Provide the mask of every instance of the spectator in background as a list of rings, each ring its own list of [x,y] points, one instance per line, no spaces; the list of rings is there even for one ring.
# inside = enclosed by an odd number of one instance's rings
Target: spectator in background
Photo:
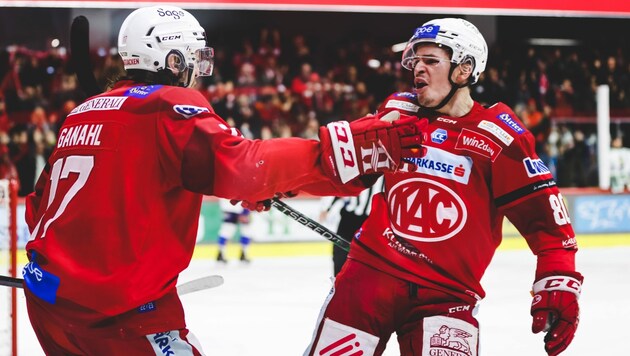
[[[12,179],[19,181],[18,173],[9,153],[9,145],[11,141],[9,135],[9,129],[10,125],[8,117],[5,110],[5,104],[4,99],[0,94],[0,179]]]
[[[610,105],[611,109],[618,109],[623,107],[626,102],[627,89],[619,80],[627,76],[627,72],[624,76],[615,56],[610,55],[606,59],[605,64],[599,66],[599,70],[597,74],[597,81],[598,85],[605,84],[609,86],[610,96]]]
[[[611,192],[615,194],[623,193],[625,189],[630,190],[630,148],[624,147],[622,137],[618,136],[612,140],[610,154],[609,159],[610,157],[611,180],[610,185]]]
[[[589,149],[585,140],[585,136],[584,132],[578,129],[573,133],[574,143],[564,153],[563,163],[567,165],[562,169],[566,174],[565,186],[574,187],[587,187],[587,173],[589,172],[590,164],[590,154]]]
[[[206,96],[220,116],[231,122],[250,138],[261,138],[264,124],[270,128],[264,131],[271,137],[286,136],[285,125],[276,121],[283,120],[290,126],[292,135],[301,136],[311,122],[310,110],[315,111],[320,126],[338,120],[351,120],[367,110],[372,113],[375,104],[392,91],[409,91],[409,86],[390,46],[379,46],[370,37],[351,43],[340,41],[325,50],[311,43],[316,37],[297,32],[288,35],[276,29],[260,27],[258,36],[253,28],[251,38],[236,39],[237,34],[227,35],[228,41],[241,44],[234,50],[217,49],[215,53],[215,74],[200,81],[197,89]],[[558,119],[568,123],[575,117],[595,117],[595,92],[599,84],[609,84],[611,96],[611,116],[630,117],[630,62],[625,42],[620,40],[616,48],[607,44],[584,42],[578,46],[558,48],[539,46],[525,47],[521,44],[498,42],[491,50],[496,54],[474,88],[473,99],[489,105],[502,101],[514,107],[526,106],[533,97],[538,107],[551,121]],[[76,78],[68,68],[68,60],[61,48],[37,51],[18,46],[9,46],[0,53],[0,96],[6,96],[6,133],[16,124],[28,123],[34,108],[41,107],[46,111],[48,124],[55,133],[68,112],[85,99],[83,93],[77,89]],[[98,83],[103,87],[122,72],[122,61],[110,50],[106,56],[93,56]],[[291,90],[292,79],[300,76],[300,66],[306,63],[309,67],[309,74],[296,89],[298,94]],[[278,93],[279,113],[269,108],[269,87]],[[545,140],[535,133],[538,142],[537,151],[544,160]],[[630,126],[623,123],[625,137],[630,136]],[[564,179],[557,183],[564,187]],[[551,116],[544,113],[550,108]],[[560,165],[561,172],[567,166]],[[34,144],[27,149],[35,150]]]

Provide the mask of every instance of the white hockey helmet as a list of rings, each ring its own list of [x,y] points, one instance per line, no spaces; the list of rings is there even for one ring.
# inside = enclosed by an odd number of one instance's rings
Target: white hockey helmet
[[[485,39],[476,27],[472,23],[460,18],[444,18],[442,19],[437,19],[427,22],[417,29],[409,40],[403,52],[401,64],[405,68],[413,71],[413,64],[417,45],[423,43],[435,43],[450,48],[452,52],[451,62],[458,64],[468,60],[472,62],[473,66],[472,79],[471,84],[476,83],[481,73],[485,70],[488,56],[488,48]]]
[[[129,14],[122,24],[118,38],[118,50],[126,70],[134,69],[155,72],[169,68],[176,75],[189,69],[196,76],[208,76],[212,74],[214,50],[206,45],[205,32],[193,15],[178,7],[166,5],[139,8]]]

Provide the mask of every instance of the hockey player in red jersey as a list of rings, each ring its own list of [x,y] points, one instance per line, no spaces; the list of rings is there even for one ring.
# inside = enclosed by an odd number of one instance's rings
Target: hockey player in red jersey
[[[429,119],[428,137],[423,146],[423,157],[408,159],[416,165],[416,172],[385,174],[385,192],[374,197],[370,216],[355,235],[347,261],[338,276],[320,315],[315,336],[305,355],[325,355],[342,354],[381,355],[392,333],[397,332],[401,355],[441,355],[478,356],[479,326],[473,311],[485,294],[480,281],[502,239],[502,222],[505,216],[516,226],[537,258],[537,268],[533,276],[532,329],[534,333],[545,332],[545,350],[550,355],[560,354],[572,341],[579,319],[578,301],[583,276],[575,270],[576,241],[564,201],[550,173],[534,151],[534,138],[510,109],[501,102],[485,108],[471,98],[469,86],[476,82],[486,66],[488,49],[484,38],[474,25],[462,19],[446,18],[430,21],[415,30],[403,53],[402,66],[413,72],[414,91],[391,94],[380,106],[379,113],[395,110]]]
[[[384,117],[369,116],[352,122],[336,122],[320,130],[320,141],[301,139],[246,140],[217,115],[201,94],[191,88],[196,77],[211,75],[213,67],[213,50],[207,46],[204,30],[190,13],[176,7],[164,5],[137,9],[125,19],[119,32],[118,47],[128,74],[108,92],[92,97],[71,111],[60,130],[57,146],[37,184],[35,193],[26,198],[26,220],[32,235],[26,249],[30,261],[24,269],[25,292],[30,321],[45,352],[51,355],[149,355],[162,354],[199,355],[202,349],[186,328],[182,306],[175,288],[179,273],[187,267],[192,256],[203,194],[254,202],[270,198],[277,192],[309,190],[309,185],[317,183],[319,194],[358,194],[383,171],[395,171],[404,167],[401,157],[417,156],[426,122],[410,116],[392,122]]]

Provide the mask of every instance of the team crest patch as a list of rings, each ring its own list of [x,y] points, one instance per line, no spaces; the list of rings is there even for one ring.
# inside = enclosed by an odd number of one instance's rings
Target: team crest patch
[[[459,319],[442,316],[429,317],[424,319],[423,328],[423,348],[422,355],[437,355],[460,356],[478,356],[478,329],[471,324]]]
[[[448,137],[448,132],[444,129],[437,129],[431,133],[431,141],[438,144],[443,144],[441,143],[445,142]]]
[[[175,105],[174,104],[173,109],[177,114],[181,115],[185,118],[188,119],[202,113],[206,112],[210,112],[208,108],[189,105]]]

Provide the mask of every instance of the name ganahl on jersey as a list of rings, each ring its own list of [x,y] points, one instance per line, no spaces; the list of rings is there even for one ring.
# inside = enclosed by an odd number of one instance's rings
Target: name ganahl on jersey
[[[457,193],[447,186],[433,179],[421,177],[413,177],[399,182],[389,189],[387,198],[392,231],[399,236],[412,240],[426,242],[436,242],[448,239],[457,234],[465,225],[468,214],[466,206]],[[472,168],[472,161],[469,157],[456,155],[434,147],[427,147],[426,155],[421,158],[415,158],[408,161],[417,165],[417,172],[431,176],[438,177],[464,184],[468,183]]]

